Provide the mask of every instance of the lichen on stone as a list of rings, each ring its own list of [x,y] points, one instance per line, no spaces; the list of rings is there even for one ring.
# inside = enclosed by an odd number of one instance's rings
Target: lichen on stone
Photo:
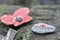
[[[26,31],[24,35],[23,33],[23,40],[31,40],[33,36],[33,34],[29,29],[27,32]]]

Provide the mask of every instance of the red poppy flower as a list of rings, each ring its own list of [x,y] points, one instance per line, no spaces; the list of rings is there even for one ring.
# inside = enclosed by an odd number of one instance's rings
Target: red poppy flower
[[[33,18],[30,16],[29,15],[30,11],[29,8],[23,7],[25,8],[21,8],[17,10],[12,14],[14,15],[4,15],[0,17],[2,18],[0,18],[2,23],[3,23],[7,25],[13,25],[14,23],[14,26],[18,26],[24,23],[31,21]]]

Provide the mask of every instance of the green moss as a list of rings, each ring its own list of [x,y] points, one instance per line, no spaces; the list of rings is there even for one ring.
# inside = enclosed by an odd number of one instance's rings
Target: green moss
[[[33,33],[29,30],[23,34],[23,40],[31,40],[33,36]]]

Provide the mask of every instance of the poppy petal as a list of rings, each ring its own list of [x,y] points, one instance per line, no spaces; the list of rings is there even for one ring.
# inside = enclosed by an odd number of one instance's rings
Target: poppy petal
[[[27,16],[24,20],[24,22],[28,22],[32,20],[33,18],[31,16]]]
[[[21,8],[15,11],[13,14],[14,17],[22,16],[23,18],[27,16],[26,15],[30,12],[29,8],[23,7],[25,8]]]
[[[25,22],[21,21],[23,22],[15,22],[14,27],[15,25],[15,27],[23,24]]]
[[[1,17],[1,22],[7,25],[10,25],[14,23],[14,18],[10,15],[5,15]]]

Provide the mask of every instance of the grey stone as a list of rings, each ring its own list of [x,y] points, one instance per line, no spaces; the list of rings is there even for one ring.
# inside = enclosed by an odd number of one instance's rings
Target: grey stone
[[[0,35],[0,40],[2,40],[4,38],[3,35]]]
[[[13,40],[17,32],[17,31],[10,28],[6,36],[6,40]]]
[[[17,31],[14,30],[10,28],[6,36],[0,35],[0,40],[13,40],[17,32]]]

